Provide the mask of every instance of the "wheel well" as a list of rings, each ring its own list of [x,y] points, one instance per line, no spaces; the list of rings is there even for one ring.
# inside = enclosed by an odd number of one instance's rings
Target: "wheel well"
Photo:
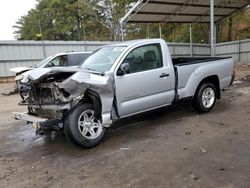
[[[219,77],[216,75],[212,75],[214,76],[210,76],[203,79],[198,86],[196,92],[196,94],[200,86],[204,83],[211,83],[215,86],[217,93],[217,94],[216,98],[219,99],[221,98],[221,92],[220,88]]]
[[[99,94],[94,91],[87,89],[89,90],[86,90],[84,97],[84,102],[86,102],[92,104],[95,112],[96,117],[101,119],[102,107],[101,100]]]

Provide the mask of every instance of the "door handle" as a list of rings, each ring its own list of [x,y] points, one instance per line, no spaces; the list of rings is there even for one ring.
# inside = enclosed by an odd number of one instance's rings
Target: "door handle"
[[[159,77],[161,78],[168,77],[170,75],[166,73],[162,73]]]

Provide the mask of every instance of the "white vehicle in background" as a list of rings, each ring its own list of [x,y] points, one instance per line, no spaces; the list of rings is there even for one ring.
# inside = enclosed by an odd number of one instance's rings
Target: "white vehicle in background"
[[[14,72],[16,77],[15,80],[18,80],[22,73],[32,70],[36,68],[40,68],[59,67],[76,67],[81,64],[89,57],[92,52],[66,52],[62,53],[58,53],[50,56],[46,58],[34,66],[28,67],[15,67],[10,69],[11,72]],[[13,90],[9,92],[5,93],[1,93],[4,95],[10,95],[15,93],[18,92],[19,83],[17,81],[16,84]]]
[[[58,67],[73,66],[77,66],[87,59],[90,55],[93,52],[66,52],[62,53],[58,53],[50,56],[46,58],[34,66],[28,67],[15,67],[10,69],[10,71],[15,73],[16,75],[17,76],[27,71],[31,70],[35,68],[39,68]]]

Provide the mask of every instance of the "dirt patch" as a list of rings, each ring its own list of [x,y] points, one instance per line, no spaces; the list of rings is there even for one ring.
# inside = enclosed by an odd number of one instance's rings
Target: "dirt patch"
[[[236,80],[241,79],[246,76],[249,75],[250,75],[250,64],[241,64],[237,63],[239,64],[235,64],[236,78]]]

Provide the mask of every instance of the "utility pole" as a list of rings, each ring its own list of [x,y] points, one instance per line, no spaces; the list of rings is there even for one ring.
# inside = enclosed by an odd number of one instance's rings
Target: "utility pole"
[[[190,39],[189,43],[190,41],[190,56],[193,57],[193,42],[192,29],[192,24],[189,25],[189,31]]]
[[[84,19],[82,19],[82,25],[83,33],[83,37],[85,45],[85,51],[87,51],[87,47],[86,34],[85,28]]]
[[[162,38],[162,30],[160,22],[158,26],[159,26],[159,38]]]
[[[147,38],[150,38],[150,27],[148,23],[147,26]]]
[[[233,20],[232,16],[230,17],[229,18],[228,31],[228,41],[232,41],[232,30],[233,24]]]
[[[215,40],[214,35],[214,0],[210,0],[210,38],[211,52],[211,56],[214,56],[215,54],[215,44],[214,46],[215,41],[214,38]]]
[[[175,29],[173,29],[173,38],[172,45],[173,53],[173,57],[175,57]]]
[[[46,58],[46,54],[45,49],[44,40],[42,30],[41,23],[39,19],[38,23],[39,21],[39,28],[41,36],[42,44],[43,52],[44,58]]]
[[[122,43],[124,40],[124,35],[123,24],[124,23],[120,22],[120,27],[121,39]]]

